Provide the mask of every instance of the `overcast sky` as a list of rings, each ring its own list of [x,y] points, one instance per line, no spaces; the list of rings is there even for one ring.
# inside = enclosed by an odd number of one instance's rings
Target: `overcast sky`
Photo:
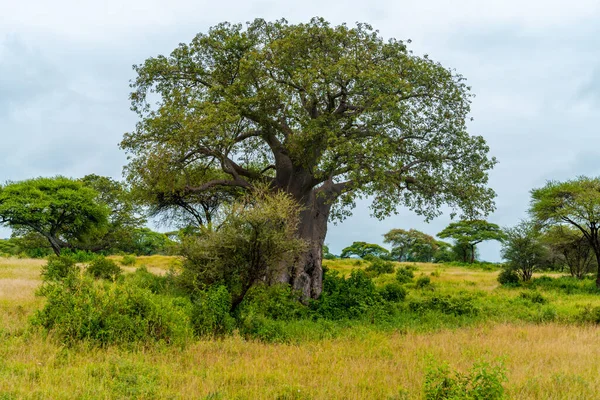
[[[467,78],[476,96],[472,109],[471,133],[484,136],[499,163],[490,175],[490,184],[497,193],[497,211],[488,219],[502,226],[511,226],[526,216],[530,188],[542,186],[548,179],[566,179],[581,175],[600,176],[600,0],[505,0],[333,1],[268,1],[114,0],[92,1],[78,0],[0,1],[0,182],[61,174],[75,178],[92,173],[119,178],[127,156],[117,147],[124,133],[131,130],[137,118],[128,108],[129,81],[134,76],[131,66],[153,56],[170,53],[179,42],[188,42],[197,34],[222,21],[243,22],[259,17],[271,20],[284,17],[291,22],[305,22],[318,15],[334,23],[370,22],[385,38],[412,39],[412,49],[457,70]],[[368,202],[358,203],[353,216],[340,225],[330,225],[326,241],[335,254],[354,240],[382,243],[382,234],[393,228],[415,228],[434,235],[450,222],[446,215],[428,224],[406,209],[382,222],[369,217]],[[499,245],[491,243],[479,246],[482,259],[499,261]],[[0,227],[0,237],[9,236],[9,231]]]

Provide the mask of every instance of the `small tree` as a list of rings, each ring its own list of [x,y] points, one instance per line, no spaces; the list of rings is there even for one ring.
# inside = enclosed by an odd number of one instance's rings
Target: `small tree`
[[[588,241],[578,229],[567,226],[559,226],[551,226],[542,237],[542,240],[556,253],[560,254],[569,269],[571,276],[581,279],[587,274],[595,270],[597,266],[593,250]]]
[[[442,241],[438,240],[436,242],[437,249],[433,257],[433,262],[450,262],[456,260],[455,255],[452,250],[452,244]]]
[[[600,241],[599,237],[600,223],[600,178],[590,178],[582,176],[573,180],[562,182],[550,181],[543,188],[531,190],[532,198],[531,202],[530,213],[539,224],[546,227],[554,225],[571,225],[580,231],[588,242],[594,253],[598,265],[600,265]],[[600,272],[596,278],[596,286],[600,288]]]
[[[106,206],[109,211],[107,224],[98,224],[88,232],[72,243],[75,248],[96,252],[104,250],[111,250],[126,251],[125,247],[134,239],[134,233],[141,228],[146,221],[141,207],[133,199],[127,187],[122,183],[107,177],[92,174],[79,179],[85,186],[95,190],[98,194],[95,200],[98,204]]]
[[[232,307],[239,305],[250,288],[261,281],[271,285],[282,273],[291,275],[294,262],[301,252],[305,250],[305,242],[295,236],[298,220],[298,206],[289,196],[282,192],[270,194],[265,189],[257,189],[232,204],[225,212],[225,220],[218,230],[203,229],[199,238],[189,237],[184,241],[183,252],[186,259],[183,265],[182,282],[192,289],[204,289],[215,284],[224,284],[233,296]],[[309,294],[305,293],[307,299]]]
[[[503,258],[508,262],[508,268],[514,270],[524,282],[531,279],[533,272],[543,267],[548,262],[548,250],[541,240],[540,233],[535,227],[534,223],[530,221],[522,221],[514,227],[505,229],[505,236],[501,253]]]
[[[393,229],[384,235],[384,242],[392,244],[392,250],[391,254],[393,258],[399,261],[413,261],[428,262],[432,260],[434,255],[438,248],[436,240],[431,236],[414,229],[408,231],[401,229]]]
[[[381,258],[385,259],[390,256],[390,252],[386,249],[378,245],[364,242],[353,242],[352,245],[342,249],[341,258],[348,258],[352,256],[356,256],[362,258],[369,256]]]
[[[0,187],[0,223],[25,233],[35,232],[44,237],[49,243],[56,255],[60,255],[61,249],[68,247],[73,247],[72,243],[80,239],[98,227],[107,223],[109,211],[108,207],[97,202],[98,193],[92,189],[84,186],[81,182],[59,176],[54,178],[38,178],[17,182],[12,182]]]
[[[502,231],[498,225],[482,220],[462,220],[448,225],[445,229],[437,234],[441,238],[453,238],[459,245],[469,248],[470,262],[473,263],[475,259],[476,245],[484,241],[493,240],[503,240],[503,235]],[[466,262],[466,253],[468,252],[464,251],[465,257],[464,261]]]

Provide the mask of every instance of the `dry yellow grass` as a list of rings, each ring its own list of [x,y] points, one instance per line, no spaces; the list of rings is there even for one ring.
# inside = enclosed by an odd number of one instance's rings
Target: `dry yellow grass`
[[[197,341],[184,350],[173,348],[152,348],[126,352],[117,348],[66,348],[34,331],[24,333],[29,316],[43,301],[33,295],[38,283],[39,268],[44,262],[28,260],[0,259],[0,398],[87,399],[98,398],[170,398],[193,399],[199,398],[230,399],[364,399],[421,398],[427,358],[443,361],[460,370],[467,370],[475,360],[504,358],[508,374],[507,392],[510,399],[596,399],[600,390],[600,347],[596,345],[600,337],[597,327],[554,324],[484,324],[479,326],[426,333],[353,330],[339,338],[307,342],[297,345],[268,344],[246,341],[237,336],[216,340]],[[438,269],[439,275],[430,277],[441,286],[453,284],[492,291],[495,286],[495,273],[453,267],[442,269],[434,265],[420,264],[417,273],[430,274]],[[169,259],[157,264],[143,263],[164,271]],[[333,268],[348,272],[353,268],[338,262]]]
[[[554,325],[498,325],[425,334],[392,334],[370,333],[363,337],[328,340],[297,345],[278,345],[247,342],[238,337],[209,341],[200,341],[185,350],[170,349],[124,352],[114,348],[70,351],[36,336],[28,340],[11,340],[1,346],[0,392],[9,392],[20,398],[112,398],[129,396],[141,398],[198,398],[219,394],[225,399],[272,399],[276,398],[345,399],[386,399],[403,393],[409,398],[420,398],[427,358],[449,361],[455,368],[467,370],[474,360],[481,358],[492,360],[503,356],[508,372],[507,390],[510,399],[595,399],[600,388],[598,359],[600,350],[596,344],[600,336],[597,329]]]

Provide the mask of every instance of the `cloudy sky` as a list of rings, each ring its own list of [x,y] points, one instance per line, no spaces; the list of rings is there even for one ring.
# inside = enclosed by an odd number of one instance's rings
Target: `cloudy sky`
[[[272,20],[284,17],[291,22],[304,22],[317,15],[336,23],[369,22],[387,38],[412,39],[412,49],[457,70],[467,78],[476,96],[472,110],[471,133],[484,136],[500,162],[490,176],[490,183],[497,193],[497,210],[488,220],[508,227],[526,216],[530,190],[550,179],[566,179],[580,175],[600,175],[600,0],[500,0],[332,1],[236,1],[212,2],[184,0],[110,0],[96,1],[74,0],[0,0],[0,182],[60,174],[75,177],[93,173],[119,178],[127,156],[117,147],[124,133],[133,128],[137,117],[128,109],[128,82],[133,76],[132,65],[152,56],[169,53],[180,42],[189,42],[193,36],[222,21],[243,22],[259,17]],[[369,217],[368,203],[359,203],[352,218],[329,228],[327,242],[335,253],[357,239],[381,244],[382,234],[393,228],[416,228],[434,235],[450,222],[443,216],[427,224],[406,209],[382,222]],[[499,260],[499,245],[491,243],[480,246],[482,259]],[[0,227],[0,237],[9,236],[9,231]]]

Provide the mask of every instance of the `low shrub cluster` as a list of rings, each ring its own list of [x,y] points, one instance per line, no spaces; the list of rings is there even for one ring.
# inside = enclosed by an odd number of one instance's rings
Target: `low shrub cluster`
[[[33,319],[34,325],[38,325],[55,334],[63,343],[70,344],[76,341],[87,340],[100,345],[116,344],[125,345],[138,343],[159,342],[170,344],[184,344],[192,335],[189,313],[191,306],[189,299],[154,294],[150,290],[138,287],[128,280],[120,283],[103,281],[97,282],[88,275],[72,274],[62,281],[46,281],[38,292],[47,298],[44,308],[36,313]]]
[[[502,270],[498,276],[497,280],[501,285],[506,286],[518,286],[520,283],[520,278],[516,271],[507,268]]]
[[[505,390],[502,384],[507,381],[506,370],[502,362],[491,363],[484,361],[479,361],[474,363],[470,370],[465,373],[451,370],[448,364],[444,363],[440,365],[430,362],[425,374],[424,393],[424,399],[429,400],[460,399],[475,400],[497,400],[505,398]]]
[[[42,279],[47,282],[54,282],[61,281],[71,276],[78,274],[79,270],[74,259],[67,256],[57,256],[53,255],[48,257],[47,263],[42,267],[41,272]]]
[[[533,303],[540,304],[546,304],[548,301],[543,295],[536,291],[528,291],[520,293],[520,298],[527,300]]]
[[[365,270],[370,276],[378,276],[383,274],[394,273],[394,263],[391,261],[382,259],[378,257],[372,257],[368,260],[370,263]]]
[[[475,261],[471,263],[456,261],[451,261],[449,262],[443,262],[443,264],[447,266],[460,267],[468,268],[473,269],[480,269],[486,271],[492,271],[504,268],[504,264],[499,264],[483,261]]]
[[[400,283],[402,284],[412,282],[412,281],[414,277],[414,273],[412,268],[402,266],[397,269],[396,274],[396,280]]]
[[[102,279],[115,280],[122,272],[120,267],[113,261],[104,257],[100,257],[95,259],[90,263],[86,269],[86,273],[87,273],[96,279]]]
[[[430,296],[422,298],[418,298],[410,300],[408,306],[412,312],[421,313],[421,314],[430,311],[437,311],[446,314],[458,316],[467,315],[476,315],[479,313],[479,309],[474,303],[474,299],[472,295],[467,294],[445,295],[435,294]]]
[[[132,266],[136,264],[136,261],[137,259],[135,255],[126,255],[124,256],[123,256],[120,262],[123,266]]]
[[[529,283],[529,287],[547,290],[555,290],[567,294],[598,294],[600,291],[596,286],[594,278],[590,277],[591,278],[580,279],[569,276],[562,276],[558,278],[554,278],[547,276],[542,276],[537,278],[533,278]]]
[[[323,291],[319,299],[313,303],[313,307],[317,315],[323,318],[333,320],[350,319],[354,319],[364,315],[367,310],[380,304],[383,299],[371,278],[362,270],[353,270],[349,278],[346,279],[334,271],[327,271],[324,277],[323,286]]]

